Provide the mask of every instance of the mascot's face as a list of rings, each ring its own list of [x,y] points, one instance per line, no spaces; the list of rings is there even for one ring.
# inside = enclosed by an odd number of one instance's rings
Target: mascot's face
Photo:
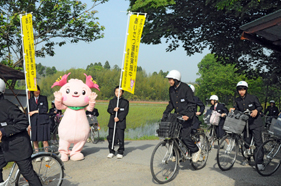
[[[88,105],[89,101],[89,97],[91,94],[91,89],[84,83],[80,80],[76,79],[70,79],[66,84],[61,87],[60,91],[62,94],[63,100],[63,104],[67,106],[84,106]]]

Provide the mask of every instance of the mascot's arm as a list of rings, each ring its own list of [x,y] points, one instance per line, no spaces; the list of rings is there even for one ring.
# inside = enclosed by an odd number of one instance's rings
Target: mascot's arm
[[[57,91],[55,92],[54,93],[55,101],[55,105],[58,110],[62,110],[67,108],[67,106],[63,105],[62,100],[62,93]]]
[[[86,108],[86,110],[90,111],[91,113],[93,110],[96,102],[95,101],[97,97],[97,94],[94,92],[93,91],[89,97],[89,104]]]

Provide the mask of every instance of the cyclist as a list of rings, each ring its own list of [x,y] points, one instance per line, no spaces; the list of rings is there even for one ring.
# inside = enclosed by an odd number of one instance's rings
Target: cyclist
[[[179,71],[175,70],[171,70],[166,77],[169,81],[170,86],[169,90],[169,94],[170,100],[163,114],[163,118],[167,118],[168,114],[173,110],[175,109],[175,113],[183,118],[184,121],[182,123],[183,127],[180,133],[180,135],[184,144],[189,148],[192,154],[192,160],[193,162],[197,162],[199,160],[200,156],[201,149],[199,149],[190,136],[191,132],[192,123],[196,107],[196,105],[193,99],[193,93],[190,87],[185,83],[181,82],[181,75]]]
[[[217,138],[220,139],[225,135],[225,131],[223,130],[223,126],[225,121],[225,117],[228,113],[228,111],[226,107],[222,104],[217,102],[219,100],[217,95],[213,95],[210,97],[211,105],[210,110],[212,110],[216,111],[221,114],[220,119],[218,126],[215,126],[215,130]],[[214,143],[213,141],[212,148],[214,148]],[[227,144],[229,144],[228,140],[227,142],[226,140]]]
[[[264,113],[266,116],[267,112],[269,112],[267,116],[274,116],[272,117],[277,118],[278,117],[279,111],[277,107],[275,105],[275,101],[273,100],[270,101],[270,106],[268,106]]]
[[[196,132],[196,131],[200,126],[201,122],[199,121],[198,116],[201,116],[203,113],[205,109],[205,105],[203,103],[197,96],[193,96],[194,102],[195,100],[196,107],[195,118],[194,116],[192,127],[192,131]],[[195,92],[195,88],[192,84],[188,84],[193,92],[193,93]],[[200,108],[198,112],[197,113],[197,108],[199,105],[199,109]]]
[[[9,101],[4,98],[5,87],[5,83],[1,78],[0,81],[0,125],[0,182],[4,182],[2,174],[3,169],[7,164],[8,162],[15,161],[17,164],[21,173],[31,186],[40,186],[41,183],[38,177],[33,168],[31,160],[31,156],[33,151],[31,146],[30,139],[26,130],[28,126],[28,121],[25,114],[15,105]]]
[[[239,95],[239,97],[235,99],[235,104],[234,108],[230,108],[230,110],[237,110],[243,112],[247,110],[247,109],[251,111],[251,113],[250,117],[248,121],[249,132],[249,136],[247,138],[247,133],[248,133],[246,128],[245,126],[244,133],[244,140],[249,144],[251,143],[251,139],[253,135],[256,147],[254,152],[255,158],[255,160],[257,164],[257,168],[260,170],[264,170],[263,159],[263,152],[258,154],[256,154],[257,149],[262,145],[262,129],[263,125],[260,113],[262,111],[262,107],[257,97],[253,95],[251,95],[247,93],[248,89],[248,83],[244,81],[241,81],[237,83],[236,88]],[[248,158],[243,161],[242,165],[249,165],[250,161],[250,158]],[[247,145],[244,146],[248,149],[250,147]]]

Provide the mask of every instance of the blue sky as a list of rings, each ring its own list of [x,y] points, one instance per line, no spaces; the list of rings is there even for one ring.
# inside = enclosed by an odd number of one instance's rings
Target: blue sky
[[[103,64],[108,60],[112,68],[116,64],[121,67],[123,57],[125,37],[127,25],[127,15],[125,11],[129,8],[129,1],[125,0],[109,0],[108,2],[97,6],[95,9],[99,13],[95,15],[99,18],[99,23],[105,27],[105,32],[104,30],[105,38],[97,40],[91,43],[80,42],[76,44],[73,44],[69,42],[65,45],[61,47],[55,47],[55,55],[52,57],[48,56],[44,58],[36,58],[36,63],[41,63],[46,66],[54,66],[59,70],[66,70],[73,67],[76,68],[86,68],[91,63],[100,62]],[[194,82],[198,77],[196,74],[198,71],[197,65],[209,51],[205,50],[202,54],[198,53],[190,57],[186,55],[186,53],[181,47],[172,52],[166,52],[167,45],[165,42],[157,45],[151,45],[141,44],[139,51],[138,66],[141,66],[148,73],[159,72],[160,70],[167,71],[174,69],[179,70],[182,75],[182,81],[187,82]],[[90,0],[80,0],[84,3],[88,3],[88,7],[92,4]]]

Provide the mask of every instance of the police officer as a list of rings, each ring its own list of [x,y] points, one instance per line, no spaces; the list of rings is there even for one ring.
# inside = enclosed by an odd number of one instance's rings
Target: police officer
[[[17,164],[21,173],[29,183],[29,185],[34,186],[40,186],[41,183],[37,175],[33,169],[31,159],[32,149],[29,136],[26,129],[28,126],[28,121],[25,114],[21,112],[19,108],[8,100],[4,99],[5,83],[1,78],[0,81],[0,125],[1,123],[0,130],[0,182],[3,182],[2,172],[3,168],[7,165],[7,163],[14,160]]]
[[[199,121],[198,116],[201,116],[203,113],[205,109],[205,105],[203,103],[197,96],[193,96],[194,101],[196,105],[195,116],[193,120],[192,129],[193,130],[197,130],[200,126],[201,122]],[[193,92],[193,93],[195,92],[195,88],[192,84],[188,84]],[[197,107],[199,107],[199,111],[197,113]]]
[[[265,116],[267,113],[268,112],[269,112],[267,116],[274,116],[272,117],[277,118],[279,113],[278,109],[275,105],[275,101],[273,100],[270,101],[270,107],[269,105],[265,111]]]
[[[169,79],[170,88],[169,89],[169,94],[170,100],[163,114],[163,117],[167,117],[168,114],[174,109],[175,109],[175,113],[183,118],[184,122],[182,123],[183,127],[180,133],[180,135],[182,138],[183,143],[189,148],[192,154],[192,159],[193,163],[198,161],[200,157],[201,149],[197,147],[197,146],[191,138],[190,133],[191,135],[191,130],[193,118],[195,114],[194,114],[196,109],[196,105],[193,99],[193,93],[190,87],[186,84],[182,82],[181,81],[181,75],[179,71],[175,70],[171,70],[166,77],[167,78]]]
[[[239,94],[239,97],[235,99],[235,104],[234,108],[229,109],[231,110],[246,111],[247,109],[251,111],[251,113],[250,117],[248,121],[249,129],[249,135],[247,138],[247,133],[245,128],[244,133],[244,139],[249,145],[251,142],[252,136],[253,136],[255,143],[256,146],[254,154],[255,156],[255,160],[257,164],[257,168],[260,170],[264,170],[263,159],[263,152],[258,154],[256,152],[258,148],[262,145],[262,130],[263,124],[262,119],[260,115],[261,110],[262,112],[262,107],[257,97],[253,95],[248,94],[247,91],[248,87],[248,83],[244,81],[239,81],[241,82],[238,82],[236,87]],[[249,165],[250,158],[247,159],[246,158],[242,164],[243,165]],[[248,149],[250,147],[247,145],[244,146]]]

